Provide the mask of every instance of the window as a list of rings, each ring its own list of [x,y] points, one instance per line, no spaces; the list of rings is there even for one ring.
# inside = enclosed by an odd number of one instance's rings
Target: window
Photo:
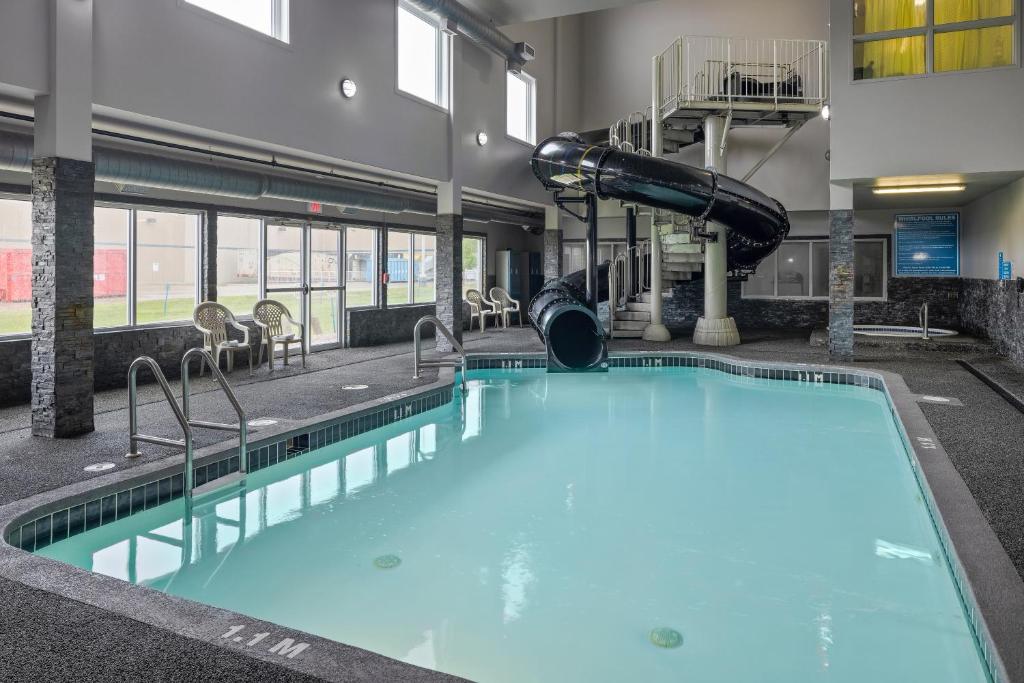
[[[0,199],[0,335],[23,334],[31,331],[32,306],[32,211],[31,202],[26,200]]]
[[[387,289],[388,295],[387,301],[389,306],[413,303],[428,303],[436,300],[435,253],[436,240],[434,235],[388,230],[388,259],[387,270],[389,277]]]
[[[289,42],[289,0],[185,0],[185,2],[269,36],[285,42]]]
[[[1015,0],[853,0],[854,25],[853,66],[853,80],[861,80],[999,67],[1014,65],[1015,28],[1017,21]]]
[[[742,296],[748,298],[827,299],[829,295],[829,240],[787,240],[777,251],[764,260],[742,285]],[[886,240],[877,238],[854,240],[854,297],[862,299],[885,299],[888,273]]]
[[[124,326],[130,324],[130,310],[128,293],[129,271],[129,245],[132,211],[125,209],[96,206],[94,210],[94,272],[93,276],[94,298],[94,329]]]
[[[251,315],[254,305],[259,299],[260,232],[262,227],[262,221],[257,218],[236,217],[220,215],[217,222],[217,301],[225,306],[237,316]]]
[[[449,101],[449,76],[450,38],[438,25],[436,18],[404,2],[400,2],[398,6],[397,35],[398,54],[397,59],[397,84],[400,90],[447,110]]]
[[[463,279],[462,292],[464,298],[467,291],[472,289],[483,292],[485,288],[485,242],[483,238],[463,236],[462,245],[462,257]]]
[[[563,242],[562,274],[565,275],[586,269],[586,242],[582,241]],[[625,252],[626,248],[626,242],[607,242],[601,241],[598,245],[597,260],[598,264],[614,261],[616,257]]]
[[[376,246],[377,232],[373,229],[348,227],[346,231],[346,306],[350,308],[376,305],[376,282],[377,260]]]
[[[411,302],[410,264],[411,260],[411,233],[389,230],[387,240],[388,255],[387,264],[388,281],[387,288],[387,302],[388,306],[406,304]]]
[[[413,234],[414,252],[414,278],[413,299],[414,303],[424,303],[436,301],[436,265],[435,252],[436,240],[435,235]]]
[[[136,211],[136,298],[135,307],[137,324],[186,320],[191,319],[197,296],[197,246],[200,221],[197,214],[174,213],[150,211]]]
[[[508,135],[519,140],[532,144],[536,144],[536,80],[527,74],[507,72],[507,131]]]

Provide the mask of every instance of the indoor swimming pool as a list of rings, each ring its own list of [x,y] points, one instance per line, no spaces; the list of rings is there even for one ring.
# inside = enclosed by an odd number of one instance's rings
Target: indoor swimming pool
[[[428,411],[249,474],[245,487],[198,498],[190,524],[184,524],[180,498],[55,543],[36,552],[81,568],[345,643],[414,664],[484,682],[555,681],[987,681],[979,651],[885,393],[868,387],[738,377],[706,368],[621,368],[606,373],[550,374],[537,370],[471,372],[466,396]]]

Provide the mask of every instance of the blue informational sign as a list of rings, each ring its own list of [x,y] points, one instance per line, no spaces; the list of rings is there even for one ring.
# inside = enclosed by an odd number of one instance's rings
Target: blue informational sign
[[[959,276],[959,222],[960,217],[958,212],[946,212],[944,213],[904,214],[895,216],[895,274],[899,276]]]
[[[1004,252],[1000,251],[998,254],[998,276],[1000,280],[1012,280],[1012,262],[1004,260]]]

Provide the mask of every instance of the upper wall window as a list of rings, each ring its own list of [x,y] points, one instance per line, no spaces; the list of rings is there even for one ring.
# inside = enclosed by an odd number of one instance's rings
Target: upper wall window
[[[534,78],[524,73],[519,74],[507,72],[507,135],[531,144],[536,144],[536,82]]]
[[[184,0],[186,2],[259,32],[285,42],[289,42],[289,0]]]
[[[1015,0],[853,0],[853,80],[862,80],[1001,67],[1015,64],[1014,44],[1017,21]]]
[[[441,30],[436,18],[404,2],[399,2],[397,28],[397,85],[400,90],[447,110],[449,102],[449,83],[450,37]]]

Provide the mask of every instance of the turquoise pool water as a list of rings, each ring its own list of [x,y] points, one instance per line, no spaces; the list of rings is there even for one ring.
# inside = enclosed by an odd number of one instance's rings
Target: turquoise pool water
[[[112,576],[372,650],[391,657],[484,682],[592,681],[983,681],[987,680],[931,521],[882,393],[864,388],[739,378],[704,369],[624,370],[582,375],[474,373],[466,399],[252,474],[243,493],[198,504],[189,531],[182,522],[183,502],[170,503],[52,545],[39,554]],[[671,629],[683,637],[677,648],[652,644],[652,629]],[[654,639],[677,646],[669,630]]]

